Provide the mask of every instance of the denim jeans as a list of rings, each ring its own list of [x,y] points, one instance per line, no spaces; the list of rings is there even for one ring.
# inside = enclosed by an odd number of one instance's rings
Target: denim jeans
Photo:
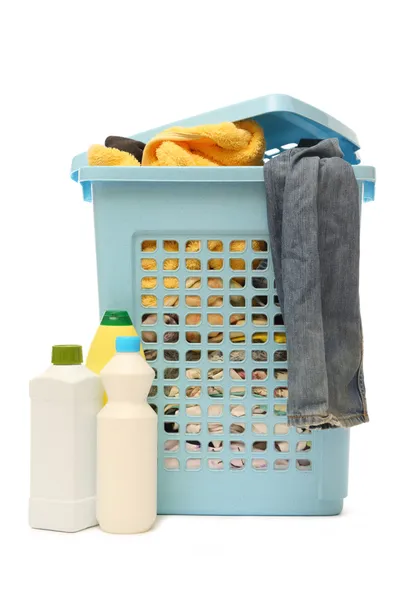
[[[360,204],[358,187],[352,167],[345,161],[337,139],[326,139],[309,148],[295,148],[282,153],[265,164],[264,173],[267,196],[268,222],[277,291],[286,329],[288,350],[288,421],[290,425],[305,427],[349,427],[368,421],[362,362],[363,346],[359,299],[359,262]]]

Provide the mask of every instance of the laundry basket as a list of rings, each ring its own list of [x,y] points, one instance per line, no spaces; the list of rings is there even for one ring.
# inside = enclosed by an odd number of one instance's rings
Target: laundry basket
[[[349,441],[348,429],[312,431],[286,426],[287,391],[286,337],[278,302],[268,236],[266,202],[262,167],[88,167],[85,153],[74,158],[71,176],[82,184],[85,201],[93,201],[97,254],[100,313],[110,308],[128,310],[143,339],[144,351],[157,376],[148,400],[159,414],[158,513],[163,514],[287,515],[328,515],[340,513],[347,492]],[[338,138],[346,159],[354,165],[362,201],[374,200],[375,169],[358,165],[358,143],[354,133],[336,120],[306,104],[284,95],[270,95],[175,123],[186,126],[254,118],[264,127],[267,144],[267,159],[298,143],[301,138]],[[166,126],[132,136],[146,142]]]

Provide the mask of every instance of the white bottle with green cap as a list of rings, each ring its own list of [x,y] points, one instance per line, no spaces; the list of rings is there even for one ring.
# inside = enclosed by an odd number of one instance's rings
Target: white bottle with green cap
[[[138,336],[116,337],[116,354],[100,372],[100,376],[108,397],[108,401],[97,416],[97,518],[100,526],[105,532],[126,534],[143,532],[150,529],[156,517],[157,475],[157,415],[146,400],[155,376],[154,371],[140,354],[140,340]]]
[[[74,532],[96,525],[96,416],[102,406],[103,389],[99,377],[82,364],[82,346],[69,345],[52,347],[52,365],[41,375],[30,382],[31,412],[31,476],[29,514],[29,524],[34,528],[68,532]]]

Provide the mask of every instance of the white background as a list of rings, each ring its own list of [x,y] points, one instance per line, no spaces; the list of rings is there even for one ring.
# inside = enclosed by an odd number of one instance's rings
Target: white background
[[[1,180],[1,279],[0,546],[1,550],[0,598],[78,599],[150,597],[157,594],[166,599],[268,597],[338,598],[368,595],[394,598],[400,588],[400,560],[401,393],[399,379],[401,364],[400,276],[402,199],[400,190],[401,152],[400,29],[394,2],[219,2],[73,2],[11,2],[0,18],[1,70],[0,156]],[[376,202],[364,206],[362,228],[361,297],[365,337],[365,370],[371,423],[352,430],[349,497],[340,518],[241,518],[163,517],[148,535],[124,537],[105,535],[97,529],[68,535],[30,530],[27,523],[29,484],[29,413],[28,380],[48,365],[52,343],[83,343],[85,352],[98,324],[96,266],[91,204],[83,204],[80,187],[68,179],[71,157],[111,134],[125,135],[267,93],[288,93],[316,106],[339,119],[359,134],[363,163],[377,166]]]

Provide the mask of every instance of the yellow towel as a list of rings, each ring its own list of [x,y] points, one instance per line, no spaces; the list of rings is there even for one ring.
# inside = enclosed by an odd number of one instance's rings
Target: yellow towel
[[[164,131],[153,138],[145,147],[142,160],[142,166],[255,166],[262,165],[266,145],[262,128],[254,120],[246,120],[233,123],[227,122],[218,124],[204,125],[193,127],[174,127]],[[88,165],[93,166],[141,166],[134,156],[126,152],[95,144],[88,149]]]

